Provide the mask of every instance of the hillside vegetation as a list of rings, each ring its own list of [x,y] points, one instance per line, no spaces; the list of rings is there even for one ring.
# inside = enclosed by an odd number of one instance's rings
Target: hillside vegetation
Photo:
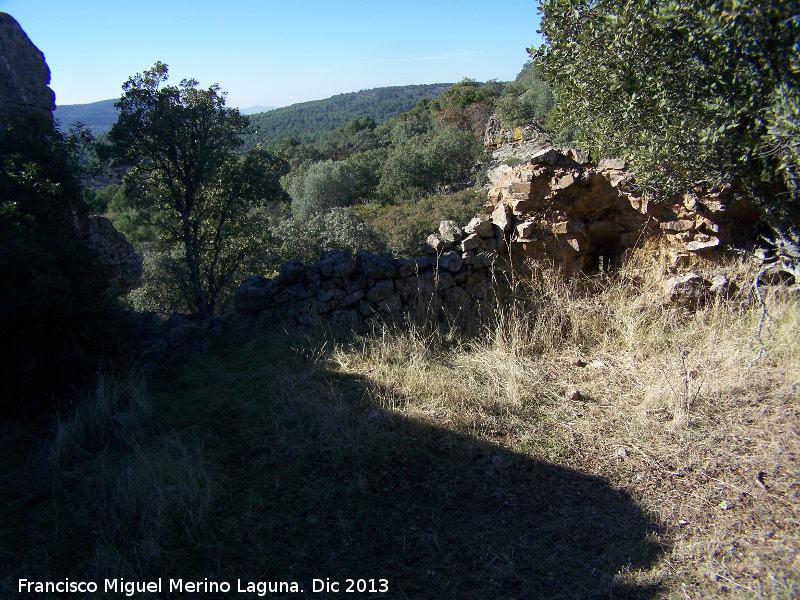
[[[245,136],[245,149],[261,143],[266,146],[280,143],[285,137],[291,137],[305,143],[322,140],[337,129],[345,127],[350,121],[368,116],[377,123],[382,123],[409,110],[423,98],[431,100],[435,98],[452,84],[427,84],[378,88],[336,95],[326,99],[299,103],[251,116],[252,133]]]
[[[544,41],[513,83],[461,81],[389,118],[354,111],[339,125],[308,119],[309,143],[287,135],[268,146],[241,133],[259,122],[225,106],[223,91],[187,80],[173,86],[162,62],[124,82],[119,117],[95,152],[121,179],[97,192],[84,189],[88,138],[9,126],[1,136],[0,241],[6,311],[0,311],[4,370],[0,472],[0,597],[19,595],[19,581],[92,580],[226,582],[244,598],[342,598],[349,578],[361,597],[409,599],[687,599],[788,600],[800,597],[800,142],[800,0],[633,1],[541,0]],[[374,319],[368,333],[233,313],[233,291],[247,275],[275,276],[286,260],[315,261],[324,250],[392,250],[410,256],[440,218],[467,219],[486,200],[482,133],[494,113],[506,127],[538,122],[557,141],[630,162],[634,178],[622,183],[641,196],[641,206],[722,186],[761,211],[762,249],[725,247],[724,260],[692,263],[702,278],[724,275],[731,287],[685,306],[668,299],[663,283],[678,270],[656,238],[625,253],[625,263],[595,275],[565,274],[557,263],[529,261],[520,272],[498,266],[477,310],[422,301],[397,323]],[[107,215],[144,254],[145,284],[119,304],[174,317],[142,355],[131,349],[106,314],[108,293],[72,223],[91,211]],[[281,279],[296,289],[281,299],[292,304],[307,288],[294,282],[302,269],[285,268]],[[320,276],[320,289],[345,297],[348,281]],[[317,590],[312,581],[340,581],[339,591]],[[270,591],[267,582],[292,582],[297,590]],[[183,598],[188,594],[166,590],[158,598]],[[127,315],[141,324],[159,316]],[[74,598],[120,597],[100,592]]]
[[[87,126],[94,136],[99,136],[109,131],[118,117],[118,110],[113,106],[119,99],[110,99],[87,104],[65,105],[57,105],[54,115],[61,129],[66,131],[79,122]]]

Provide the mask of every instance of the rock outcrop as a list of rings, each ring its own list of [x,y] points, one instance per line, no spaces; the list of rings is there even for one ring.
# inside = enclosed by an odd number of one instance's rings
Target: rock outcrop
[[[92,216],[80,220],[80,226],[85,242],[93,250],[105,277],[109,282],[109,294],[116,296],[124,295],[141,286],[143,274],[143,259],[124,235],[113,227],[111,223],[106,217]]]
[[[52,133],[54,125],[52,112],[55,108],[55,95],[48,85],[50,81],[50,71],[43,54],[31,41],[13,17],[0,11],[0,126],[6,127],[10,120],[20,120],[37,132]],[[123,295],[140,286],[143,273],[143,261],[122,233],[118,232],[108,220],[102,217],[72,213],[75,225],[87,246],[94,252],[102,272],[109,281],[109,293],[113,295]]]
[[[45,61],[43,54],[31,41],[13,17],[6,13],[0,12],[0,118],[21,114],[32,113],[52,123],[52,113],[55,109],[55,94],[48,86],[50,82],[50,71]]]

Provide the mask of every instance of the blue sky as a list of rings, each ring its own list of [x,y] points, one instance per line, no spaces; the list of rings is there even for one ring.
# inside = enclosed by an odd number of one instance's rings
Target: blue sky
[[[331,0],[229,0],[225,2],[202,0],[0,0],[0,11],[11,13],[45,56],[52,73],[52,87],[59,105],[83,103],[118,97],[127,78],[152,66],[158,60],[169,64],[171,84],[192,76],[204,87],[217,82],[228,94],[228,106],[274,105],[281,106],[374,87],[458,81],[462,78],[512,80],[527,59],[526,47],[541,44],[536,0],[383,1]]]

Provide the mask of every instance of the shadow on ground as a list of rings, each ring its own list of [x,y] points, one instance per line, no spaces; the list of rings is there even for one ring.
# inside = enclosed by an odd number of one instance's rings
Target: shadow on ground
[[[388,594],[362,594],[358,597],[511,599],[538,598],[652,598],[658,586],[636,586],[626,573],[652,564],[660,556],[659,527],[628,494],[609,487],[603,480],[521,455],[462,434],[403,418],[374,407],[370,401],[380,389],[358,378],[328,373],[323,386],[309,388],[309,394],[284,402],[272,432],[257,442],[245,443],[229,456],[228,484],[236,511],[247,510],[257,513],[246,527],[234,526],[223,534],[231,548],[245,548],[252,563],[227,569],[219,578],[247,576],[262,580],[291,580],[299,582],[310,598],[342,597],[348,594],[310,594],[312,580],[387,579]]]

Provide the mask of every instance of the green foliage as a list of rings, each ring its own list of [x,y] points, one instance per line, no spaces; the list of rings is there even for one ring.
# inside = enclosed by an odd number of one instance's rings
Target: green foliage
[[[353,255],[359,250],[366,250],[374,253],[384,251],[384,245],[370,226],[359,216],[354,211],[352,207],[336,207],[327,211],[314,214],[306,219],[282,218],[270,228],[272,261],[268,264],[276,271],[282,263],[291,260],[299,260],[309,263],[319,260],[322,252],[333,250],[347,250]]]
[[[104,281],[76,223],[76,215],[85,215],[87,211],[82,195],[79,155],[86,136],[80,132],[66,135],[54,130],[49,119],[32,115],[0,115],[0,282],[0,413],[35,416],[64,398],[69,387],[86,381],[105,349],[104,318],[109,301]]]
[[[251,116],[253,133],[244,136],[245,148],[249,148],[261,143],[266,146],[279,143],[285,138],[289,136],[306,143],[322,141],[338,129],[346,127],[352,121],[368,117],[376,123],[382,123],[412,108],[423,98],[435,98],[452,84],[431,84],[378,88],[351,93],[337,95],[327,99],[300,103]]]
[[[438,229],[439,223],[443,220],[452,220],[464,225],[474,216],[483,212],[483,205],[486,200],[486,193],[482,190],[469,189],[443,196],[429,196],[414,202],[407,202],[397,205],[382,205],[375,203],[355,208],[356,213],[360,215],[376,233],[384,246],[398,257],[413,257],[419,255],[422,244],[430,234]]]
[[[380,182],[381,171],[390,151],[386,148],[375,148],[377,149],[357,153],[352,155],[347,159],[346,163],[350,171],[353,175],[355,182],[352,194],[355,200],[366,201],[374,197],[378,186]]]
[[[465,78],[445,91],[435,100],[430,105],[432,113],[437,123],[445,127],[450,126],[470,131],[477,137],[482,137],[488,120],[494,111],[495,102],[502,92],[503,85],[493,80],[483,84],[471,79]]]
[[[689,2],[642,0],[627,1],[543,0],[542,29],[547,44],[531,54],[553,87],[557,101],[556,122],[575,125],[580,144],[597,156],[621,156],[629,159],[641,185],[652,196],[662,198],[681,189],[734,181],[756,190],[761,184],[796,178],[797,144],[791,137],[797,126],[797,91],[800,86],[800,71],[797,67],[800,3],[796,0]]]
[[[475,161],[481,150],[479,143],[471,132],[460,130],[453,126],[445,129],[432,131],[412,137],[398,144],[393,144],[383,168],[381,179],[377,190],[378,196],[392,203],[433,193],[441,188],[463,182],[471,176]]]
[[[191,312],[207,317],[220,311],[227,292],[243,276],[242,269],[250,257],[258,252],[258,221],[250,218],[253,208],[262,203],[284,197],[277,179],[288,170],[286,162],[257,146],[241,157],[236,151],[242,144],[240,134],[248,129],[248,120],[235,109],[225,109],[225,95],[216,84],[203,91],[195,80],[184,80],[177,86],[166,86],[167,66],[159,62],[150,70],[130,78],[123,87],[123,96],[117,104],[121,114],[108,135],[110,143],[102,147],[102,155],[113,160],[116,166],[129,168],[125,177],[125,198],[131,200],[137,221],[158,230],[162,251],[171,250],[174,244],[181,244],[184,257],[169,272]]]
[[[496,101],[498,115],[504,127],[512,128],[536,121],[541,121],[553,106],[553,96],[549,85],[542,79],[541,74],[528,62],[514,81],[509,83],[504,87],[502,97]]]
[[[345,163],[328,160],[312,164],[303,176],[293,177],[286,188],[292,199],[292,211],[295,217],[300,220],[305,219],[316,213],[327,211],[332,208],[346,206],[351,203],[356,182],[355,178]]]

